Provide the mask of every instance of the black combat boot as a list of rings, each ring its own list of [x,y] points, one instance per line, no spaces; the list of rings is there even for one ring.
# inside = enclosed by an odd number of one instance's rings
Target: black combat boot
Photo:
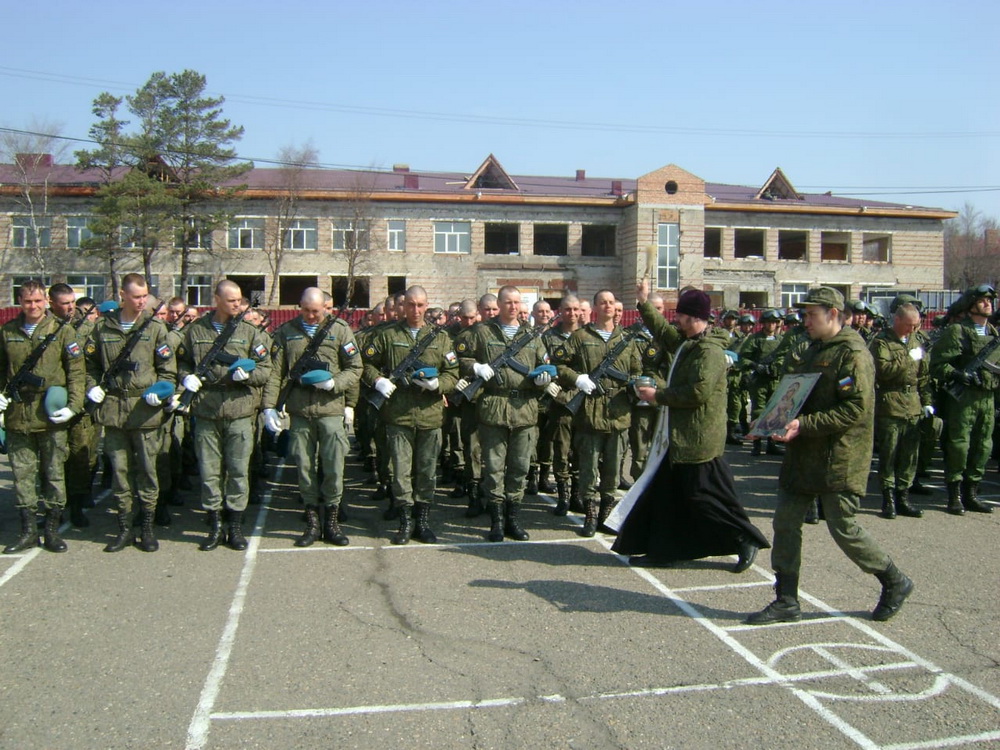
[[[458,499],[466,496],[467,492],[467,487],[460,481],[458,481],[453,489],[449,493],[450,498]]]
[[[539,491],[537,479],[537,472],[535,466],[531,466],[528,473],[526,481],[525,490],[526,495],[536,496]]]
[[[504,535],[517,541],[528,541],[530,537],[520,524],[519,514],[522,503],[505,502],[506,520],[504,526]]]
[[[922,483],[920,478],[916,476],[909,490],[911,494],[928,496],[933,494],[933,490]]]
[[[964,515],[965,511],[960,495],[961,482],[957,481],[947,482],[947,491],[948,495],[947,512],[954,515]]]
[[[21,535],[15,542],[7,546],[3,550],[3,554],[14,554],[37,546],[39,540],[36,523],[34,510],[22,507],[18,509],[21,526]]]
[[[598,529],[603,533],[611,535],[617,535],[616,531],[605,525],[605,522],[619,501],[613,496],[607,495],[601,497],[598,516]]]
[[[310,546],[320,538],[320,525],[318,511],[318,507],[314,505],[306,505],[305,510],[305,521],[306,527],[301,537],[294,542],[294,546],[302,548]]]
[[[408,544],[414,527],[413,520],[409,508],[403,507],[397,509],[397,516],[399,520],[399,526],[397,532],[391,539],[391,543],[395,545],[403,545]]]
[[[199,547],[199,551],[212,551],[218,547],[223,538],[221,518],[221,512],[217,510],[209,510],[207,518],[207,523],[209,527],[209,536]]]
[[[891,560],[885,571],[875,574],[882,586],[882,592],[876,608],[872,611],[872,619],[879,622],[888,620],[899,611],[903,603],[913,590],[914,585],[911,579],[900,572]]]
[[[750,568],[755,560],[759,549],[755,541],[746,536],[742,536],[737,540],[738,554],[738,560],[731,570],[735,575],[743,572]]]
[[[798,621],[801,617],[801,610],[797,596],[798,576],[776,573],[775,591],[776,595],[775,600],[762,610],[747,617],[745,623],[753,625],[762,625],[783,622],[791,622]]]
[[[157,501],[153,521],[157,526],[165,527],[170,526],[172,522],[172,518],[169,511],[169,506],[164,497],[160,497]]]
[[[554,490],[549,478],[550,474],[550,466],[545,464],[540,464],[539,468],[538,483],[538,492],[549,494]]]
[[[324,540],[327,544],[331,544],[337,546],[346,546],[350,543],[348,537],[344,534],[339,525],[341,519],[338,510],[338,506],[328,505],[326,508],[326,513],[324,527]]]
[[[569,511],[582,514],[586,512],[586,509],[581,498],[579,484],[578,480],[575,478],[571,478],[571,483],[569,505]]]
[[[743,439],[736,433],[739,427],[738,423],[729,422],[727,426],[726,444],[730,445],[739,446],[743,445]]]
[[[917,509],[911,505],[908,499],[909,489],[897,489],[895,492],[895,507],[896,513],[900,516],[914,518],[921,518],[923,514],[922,510]]]
[[[103,551],[111,553],[120,551],[128,547],[132,546],[135,541],[135,535],[132,529],[132,525],[129,512],[119,511],[117,515],[118,527],[118,534],[114,540],[106,545]]]
[[[489,502],[489,508],[491,519],[491,524],[487,539],[491,542],[502,542],[504,539],[504,504],[501,502]]]
[[[561,481],[557,481],[557,487],[558,499],[557,504],[554,510],[554,515],[562,517],[567,515],[569,508],[569,496],[568,489],[565,482]]]
[[[599,511],[599,503],[597,499],[589,499],[586,505],[584,525],[579,533],[584,537],[592,537],[595,535],[597,526],[597,518]]]
[[[465,515],[466,518],[475,518],[482,514],[484,509],[483,507],[480,484],[477,481],[473,480],[467,484],[466,490],[469,500]]]
[[[426,544],[437,544],[437,538],[429,525],[429,521],[430,503],[415,503],[416,517],[415,524],[410,537]]]
[[[751,455],[755,457],[762,455],[761,440],[758,438],[752,441]]]
[[[247,549],[248,543],[244,536],[242,528],[242,519],[243,513],[240,511],[230,510],[229,514],[228,533],[228,546],[232,549],[238,551],[242,551]]]
[[[979,513],[992,513],[993,509],[978,499],[978,489],[979,483],[969,480],[964,480],[961,486],[961,500],[962,504],[966,510]]]
[[[786,453],[784,447],[775,442],[772,438],[768,438],[766,450],[767,455],[782,456]]]
[[[70,521],[71,525],[76,528],[84,528],[89,527],[90,522],[83,510],[83,497],[79,495],[73,495],[68,498],[68,502]]]
[[[896,519],[896,507],[892,489],[887,487],[882,487],[882,501],[881,516],[887,519]]]
[[[43,539],[43,547],[50,552],[58,553],[67,552],[67,546],[65,542],[61,537],[59,533],[59,526],[61,522],[62,508],[53,508],[49,507],[46,512]]]
[[[154,552],[159,549],[159,545],[154,533],[153,525],[155,521],[154,514],[143,507],[142,514],[141,536],[138,545],[139,549],[145,552]]]

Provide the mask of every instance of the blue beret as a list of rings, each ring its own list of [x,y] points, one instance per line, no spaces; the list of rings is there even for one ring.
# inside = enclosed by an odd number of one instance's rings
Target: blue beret
[[[165,381],[161,380],[156,382],[148,388],[146,390],[143,394],[144,397],[151,394],[155,394],[162,400],[168,399],[175,394],[175,385],[169,381]]]
[[[327,370],[316,369],[307,372],[302,375],[300,379],[301,384],[306,385],[312,385],[330,380],[332,377],[331,373]]]
[[[68,403],[68,393],[65,387],[59,386],[51,386],[47,391],[44,400],[44,405],[47,413],[50,417],[58,410],[66,407]]]
[[[236,369],[241,368],[247,373],[256,369],[257,364],[255,360],[247,358],[241,358],[232,363],[229,368],[229,372],[234,372]]]

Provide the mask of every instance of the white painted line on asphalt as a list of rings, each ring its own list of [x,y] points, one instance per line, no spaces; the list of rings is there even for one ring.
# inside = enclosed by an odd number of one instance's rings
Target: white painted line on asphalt
[[[725,627],[724,630],[730,633],[744,631],[755,631],[762,632],[773,628],[792,627],[807,625],[834,623],[838,623],[842,622],[842,617],[810,617],[798,621],[790,622],[781,622],[764,625],[751,625],[743,624]]]
[[[960,745],[991,741],[1000,739],[1000,731],[993,731],[976,734],[958,736],[928,741],[883,745],[881,750],[922,750],[926,748],[933,748],[954,747]]]
[[[195,711],[188,729],[186,746],[187,750],[200,750],[206,743],[211,724],[211,713],[217,699],[228,665],[234,644],[239,621],[245,605],[247,591],[256,563],[262,532],[266,518],[271,497],[270,489],[268,489],[259,508],[254,528],[250,536],[241,573],[211,669],[206,679]],[[284,467],[278,469],[279,476]]]
[[[296,709],[276,711],[236,712],[222,712],[211,714],[212,720],[281,719],[288,719],[395,713],[506,707],[520,705],[526,702],[524,698],[511,698],[487,699],[485,700],[464,700],[444,702],[356,706],[337,708]]]
[[[774,580],[769,581],[748,582],[729,584],[683,587],[673,590],[679,593],[684,593],[700,591],[726,590],[733,589],[763,587],[773,586]]]
[[[325,545],[302,548],[273,548],[261,549],[260,553],[302,553],[366,551],[381,550],[445,550],[461,548],[484,547],[502,549],[520,545],[552,545],[594,542],[594,538],[573,537],[562,539],[530,540],[522,542],[513,541],[497,542],[464,542],[427,544],[413,543],[405,545],[396,545],[388,544],[373,546],[349,546],[341,547]]]
[[[810,644],[810,650],[819,655],[832,664],[846,671],[850,677],[864,684],[873,691],[882,695],[886,695],[892,692],[890,688],[879,682],[871,679],[861,670],[855,670],[850,663],[836,656],[826,644]],[[775,664],[785,652],[779,651],[770,658],[769,663]]]

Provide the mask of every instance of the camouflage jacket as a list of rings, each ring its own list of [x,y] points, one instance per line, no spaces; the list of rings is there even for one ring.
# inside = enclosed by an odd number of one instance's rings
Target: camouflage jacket
[[[915,418],[921,415],[923,406],[931,403],[929,384],[929,353],[923,350],[920,339],[917,335],[910,335],[905,343],[898,336],[893,329],[889,328],[876,334],[868,345],[874,361],[876,394],[875,413],[876,418]],[[921,360],[914,360],[909,352],[918,350],[923,352]]]
[[[991,324],[986,325],[986,336],[979,335],[973,322],[968,318],[946,327],[933,346],[931,362],[932,375],[942,384],[947,383],[956,370],[961,370],[986,346],[999,334]],[[996,390],[1000,384],[1000,377],[981,367],[979,374],[983,382],[982,388],[972,386],[968,387],[982,393]],[[1000,362],[1000,352],[995,352],[991,359],[995,363]]]

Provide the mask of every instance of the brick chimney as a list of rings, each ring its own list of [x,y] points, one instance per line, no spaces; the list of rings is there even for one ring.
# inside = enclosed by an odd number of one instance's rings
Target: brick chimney
[[[611,190],[612,195],[619,197],[623,196],[622,184],[622,180],[613,180]]]
[[[393,173],[407,173],[411,170],[408,164],[399,163],[393,165]]]
[[[405,173],[403,187],[406,189],[419,189],[419,177],[417,174],[409,173]]]
[[[576,172],[576,178],[575,176],[576,181],[581,181],[585,180],[586,176],[586,172],[582,169],[578,169]]]

